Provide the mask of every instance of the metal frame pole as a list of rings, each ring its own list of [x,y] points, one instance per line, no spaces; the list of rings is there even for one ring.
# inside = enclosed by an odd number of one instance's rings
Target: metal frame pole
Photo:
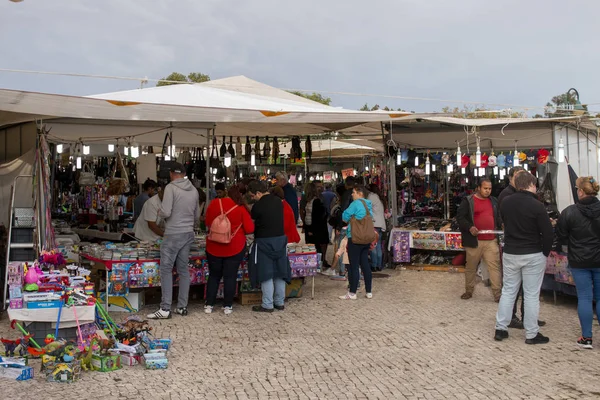
[[[208,206],[210,202],[210,173],[211,175],[210,166],[210,162],[211,134],[211,130],[214,138],[214,130],[216,129],[212,128],[214,129],[207,129],[207,143],[206,152],[207,150],[206,157],[206,205],[205,210]]]

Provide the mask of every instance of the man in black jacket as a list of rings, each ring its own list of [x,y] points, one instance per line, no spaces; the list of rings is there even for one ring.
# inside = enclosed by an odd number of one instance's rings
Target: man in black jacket
[[[538,319],[539,311],[539,297],[546,266],[546,260],[552,248],[553,240],[553,228],[544,206],[538,199],[536,195],[536,178],[528,172],[520,172],[515,177],[515,183],[516,193],[505,199],[502,203],[501,208],[505,231],[505,243],[503,257],[503,277],[504,285],[496,319],[496,326],[495,339],[499,341],[508,337],[508,326],[511,321],[513,306],[522,281],[523,285],[525,307],[524,324],[527,344],[542,344],[550,342],[548,338],[539,333]]]
[[[488,178],[482,178],[478,184],[476,194],[464,198],[457,211],[457,219],[462,235],[462,244],[466,252],[465,291],[461,298],[466,300],[471,298],[475,287],[477,269],[482,259],[487,263],[490,278],[492,291],[495,301],[499,301],[501,295],[502,279],[500,267],[499,245],[495,234],[480,234],[479,231],[488,231],[501,230],[502,225],[497,200],[491,196],[492,183]]]

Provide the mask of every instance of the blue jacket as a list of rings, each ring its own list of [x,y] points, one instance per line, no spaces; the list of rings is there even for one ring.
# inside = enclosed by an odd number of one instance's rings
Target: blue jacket
[[[348,223],[347,230],[347,234],[348,238],[351,238],[351,225],[349,224],[351,217],[355,217],[356,220],[362,220],[366,215],[366,211],[363,202],[366,203],[371,218],[373,218],[372,204],[370,200],[366,199],[359,199],[353,201],[343,213],[341,218]]]
[[[298,198],[297,193],[293,186],[289,183],[283,187],[284,197],[286,201],[291,207],[294,213],[296,223],[299,217],[299,211]]]

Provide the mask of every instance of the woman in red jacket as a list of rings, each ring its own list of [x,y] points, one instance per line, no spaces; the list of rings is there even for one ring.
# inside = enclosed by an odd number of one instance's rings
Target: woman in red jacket
[[[280,186],[276,186],[271,189],[271,193],[282,199],[283,203],[284,217],[284,232],[287,237],[288,243],[296,243],[300,242],[300,237],[298,232],[294,214],[293,210],[289,204],[285,200],[285,195],[283,190]]]
[[[254,223],[239,193],[238,187],[233,186],[229,191],[229,197],[212,200],[206,211],[206,225],[209,230],[211,225],[217,217],[221,215],[221,202],[223,210],[230,222],[233,236],[230,243],[225,244],[206,239],[206,253],[209,269],[205,308],[205,313],[212,313],[219,285],[222,277],[224,282],[224,313],[227,315],[232,313],[232,306],[237,284],[238,269],[246,253],[246,234],[254,233]],[[232,199],[239,199],[237,203]]]

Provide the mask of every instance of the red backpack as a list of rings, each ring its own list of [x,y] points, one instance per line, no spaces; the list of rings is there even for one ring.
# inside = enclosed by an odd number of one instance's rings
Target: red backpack
[[[237,234],[242,225],[239,226],[233,234],[231,231],[231,223],[226,215],[238,207],[237,204],[224,214],[223,209],[222,199],[219,199],[220,206],[221,210],[221,214],[215,218],[210,227],[207,239],[218,243],[229,244],[234,236]]]

